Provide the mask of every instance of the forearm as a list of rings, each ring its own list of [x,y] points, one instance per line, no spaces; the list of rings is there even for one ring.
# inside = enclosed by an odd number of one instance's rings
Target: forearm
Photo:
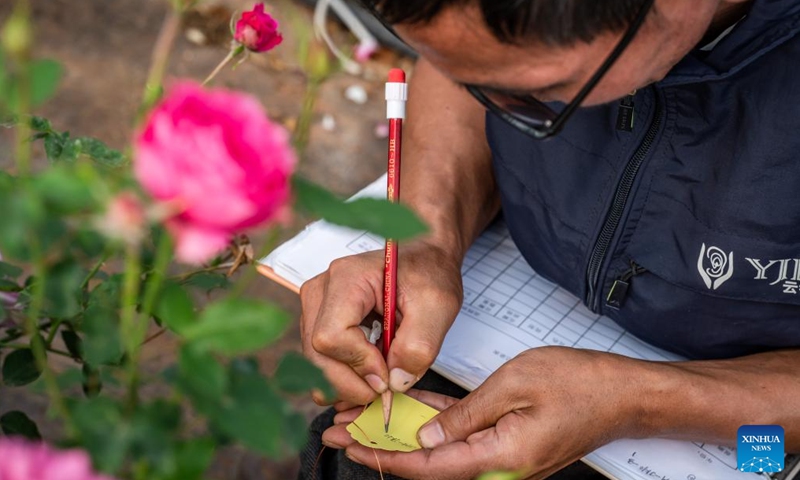
[[[737,429],[744,424],[758,425],[777,424],[785,429],[785,447],[787,452],[800,452],[800,350],[785,350],[726,360],[680,362],[661,364],[638,362],[641,374],[636,382],[638,394],[634,400],[641,408],[638,412],[639,423],[636,428],[645,435],[684,439],[698,439],[730,445],[735,444]]]
[[[454,254],[459,262],[471,243],[499,210],[499,199],[491,167],[491,156],[485,134],[485,111],[468,93],[440,74],[426,60],[419,60],[409,86],[408,119],[404,133],[403,188],[402,201],[412,207],[431,226],[431,234],[425,239]]]

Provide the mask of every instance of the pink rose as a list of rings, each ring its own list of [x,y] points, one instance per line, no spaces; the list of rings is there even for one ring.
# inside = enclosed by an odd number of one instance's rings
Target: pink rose
[[[94,474],[89,457],[83,450],[72,450],[58,451],[41,442],[36,443],[13,437],[0,437],[0,480],[113,480],[109,476]]]
[[[279,24],[273,17],[264,12],[264,7],[263,3],[259,3],[250,11],[244,12],[241,17],[236,23],[234,36],[235,40],[250,50],[257,52],[266,52],[278,46],[283,40],[282,35],[278,32]]]
[[[177,209],[178,213],[167,220],[166,226],[176,240],[176,256],[181,262],[202,263],[224,249],[232,237],[245,229],[285,219],[290,198],[290,179],[296,162],[287,133],[283,128],[269,121],[257,100],[248,95],[219,89],[206,91],[196,84],[186,82],[175,85],[164,99],[154,110],[134,142],[134,172],[143,187],[154,199]]]

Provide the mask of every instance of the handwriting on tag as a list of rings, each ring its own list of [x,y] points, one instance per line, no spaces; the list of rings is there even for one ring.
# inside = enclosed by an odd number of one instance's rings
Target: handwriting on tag
[[[422,448],[417,441],[417,432],[422,426],[439,413],[436,409],[428,406],[402,393],[395,393],[392,408],[392,414],[388,433],[384,431],[384,423],[382,409],[382,404],[380,398],[368,406],[365,410],[347,429],[353,439],[365,446],[381,450],[409,452]]]

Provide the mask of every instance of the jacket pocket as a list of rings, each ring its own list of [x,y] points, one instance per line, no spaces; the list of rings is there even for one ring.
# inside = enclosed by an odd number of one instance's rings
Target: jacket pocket
[[[713,358],[730,357],[774,349],[800,347],[800,244],[787,245],[715,231],[699,223],[686,210],[655,211],[651,209],[641,219],[622,257],[617,260],[610,271],[629,272],[631,262],[642,269],[628,279],[623,302],[619,302],[618,272],[605,282],[606,293],[613,293],[604,306],[604,312],[637,335],[662,347],[693,358]],[[610,308],[615,300],[621,304],[618,309]]]

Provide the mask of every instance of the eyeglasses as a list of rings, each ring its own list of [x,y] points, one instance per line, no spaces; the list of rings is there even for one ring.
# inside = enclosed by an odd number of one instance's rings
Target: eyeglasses
[[[570,103],[559,113],[543,102],[529,95],[516,95],[482,88],[478,86],[466,85],[466,89],[482,104],[490,111],[521,131],[537,139],[544,139],[554,136],[562,129],[566,122],[596,86],[631,42],[646,18],[654,0],[646,0],[642,7],[624,35],[604,62]]]

